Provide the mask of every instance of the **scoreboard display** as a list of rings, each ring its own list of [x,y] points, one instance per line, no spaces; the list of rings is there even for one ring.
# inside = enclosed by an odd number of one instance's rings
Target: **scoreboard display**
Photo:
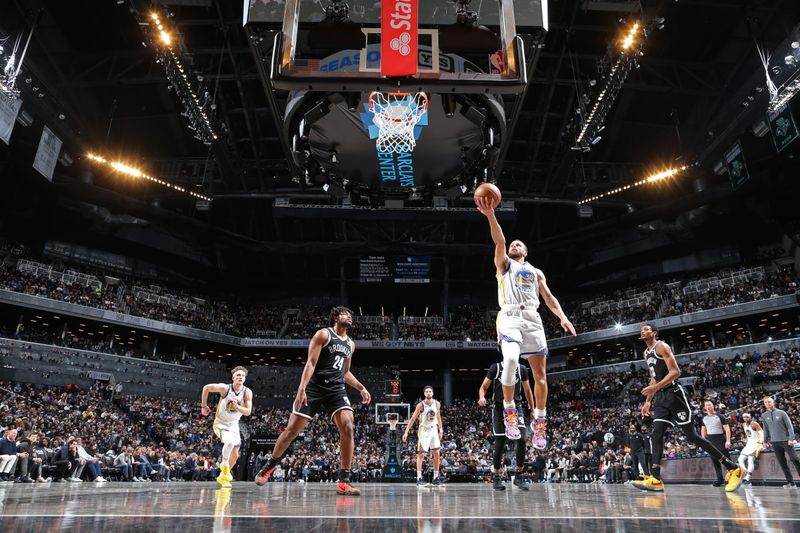
[[[401,379],[391,379],[385,381],[385,396],[390,398],[393,397],[399,397],[401,394]]]
[[[359,262],[359,275],[361,283],[377,283],[391,281],[393,277],[393,272],[386,257],[382,256],[369,256],[367,257],[362,257]]]
[[[394,279],[395,283],[430,283],[431,261],[430,256],[404,256],[396,258]]]
[[[416,284],[431,283],[431,256],[398,256],[394,257],[378,256],[368,256],[359,258],[359,278],[361,283],[379,283]]]

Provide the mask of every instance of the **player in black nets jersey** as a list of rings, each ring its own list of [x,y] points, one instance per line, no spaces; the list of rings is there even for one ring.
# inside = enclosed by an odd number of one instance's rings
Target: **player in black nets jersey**
[[[640,489],[663,493],[664,487],[661,479],[660,464],[663,452],[664,435],[667,428],[678,426],[683,432],[688,442],[703,449],[715,460],[719,461],[728,471],[726,478],[726,491],[730,492],[735,490],[740,486],[744,472],[711,443],[698,435],[692,421],[692,412],[685,390],[676,380],[682,375],[669,345],[657,339],[657,330],[648,323],[641,328],[640,338],[646,345],[644,356],[650,375],[650,384],[640,391],[647,398],[641,410],[642,417],[653,416],[652,447],[652,456],[650,476],[645,476],[642,480],[634,481],[633,486]]]
[[[478,403],[481,407],[486,405],[485,393],[492,384],[492,431],[494,438],[493,465],[493,489],[500,491],[505,490],[505,486],[502,481],[502,461],[508,439],[505,432],[504,418],[503,391],[500,379],[503,371],[503,363],[492,363],[478,391]],[[526,430],[525,417],[530,415],[530,410],[535,404],[529,378],[529,370],[522,365],[518,365],[515,377],[514,398],[516,405],[521,405],[523,389],[528,403],[528,410],[518,409],[519,428],[522,433],[522,438],[515,440],[516,464],[517,471],[514,480],[514,485],[525,491],[529,490],[524,474],[527,436],[524,434]]]
[[[331,327],[318,330],[310,341],[307,360],[286,429],[281,434],[277,440],[272,453],[272,457],[261,469],[254,479],[258,485],[264,485],[291,443],[304,429],[309,420],[318,412],[329,412],[338,429],[340,437],[340,466],[337,493],[341,495],[358,496],[361,492],[350,485],[350,473],[354,449],[353,410],[346,394],[345,383],[359,391],[364,405],[371,401],[371,395],[349,370],[355,346],[347,334],[352,322],[352,312],[345,307],[334,307],[330,315]]]

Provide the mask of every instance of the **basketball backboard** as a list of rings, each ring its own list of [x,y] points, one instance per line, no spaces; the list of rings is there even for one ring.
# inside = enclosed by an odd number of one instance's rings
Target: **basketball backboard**
[[[525,48],[517,34],[516,15],[520,15],[526,21],[542,31],[546,30],[546,1],[515,2],[511,0],[481,1],[474,8],[464,1],[438,0],[418,3],[418,27],[408,35],[402,34],[403,41],[388,34],[385,43],[382,39],[388,26],[381,27],[381,6],[393,6],[395,2],[363,1],[338,2],[314,0],[289,0],[278,2],[247,0],[246,23],[254,27],[281,24],[281,31],[275,32],[270,67],[270,78],[274,88],[287,90],[336,91],[390,91],[456,93],[465,94],[488,93],[521,93],[527,82]],[[409,52],[403,55],[417,56],[417,70],[408,75],[394,77],[386,75],[388,48]]]
[[[244,23],[283,23],[287,0],[245,0]],[[524,30],[541,27],[547,30],[547,0],[527,0],[515,2],[514,11],[517,26]],[[419,6],[421,23],[437,25],[452,24],[458,12],[458,3],[452,0],[423,0]],[[349,16],[353,23],[380,25],[381,5],[380,0],[348,0]],[[322,22],[326,17],[326,8],[333,3],[329,0],[302,0],[298,15],[300,23]],[[499,26],[499,10],[496,2],[490,1],[469,2],[468,9],[478,15],[478,23],[487,26]]]
[[[390,412],[398,415],[398,425],[403,425],[407,424],[410,417],[410,404],[406,403],[375,403],[375,423],[379,425],[388,425],[387,416]]]

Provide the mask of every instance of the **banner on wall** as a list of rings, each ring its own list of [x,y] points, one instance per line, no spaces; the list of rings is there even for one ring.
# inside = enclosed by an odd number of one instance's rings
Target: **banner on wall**
[[[33,165],[33,168],[50,181],[52,182],[54,170],[61,150],[62,142],[47,126],[44,126],[42,134]]]
[[[800,135],[791,110],[788,106],[784,106],[783,108],[772,113],[768,113],[767,119],[776,149],[779,152],[797,139]]]
[[[6,144],[10,144],[10,139],[17,117],[22,105],[22,99],[11,99],[4,95],[0,94],[0,137]]]
[[[735,190],[740,187],[750,179],[749,171],[747,165],[741,143],[738,141],[728,149],[725,154],[725,160],[730,180]]]

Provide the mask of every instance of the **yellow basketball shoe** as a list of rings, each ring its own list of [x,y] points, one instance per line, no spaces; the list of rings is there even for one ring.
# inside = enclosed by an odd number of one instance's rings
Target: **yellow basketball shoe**
[[[232,483],[233,478],[230,472],[230,465],[222,465],[220,475],[216,479],[222,488],[226,488],[228,489],[232,487],[231,481]]]
[[[745,472],[740,466],[736,468],[728,471],[725,477],[726,482],[725,489],[728,492],[732,492],[737,490],[741,484],[744,476]]]
[[[648,491],[655,492],[664,492],[664,486],[662,481],[652,476],[647,476],[642,479],[635,481],[632,484],[635,488]]]

